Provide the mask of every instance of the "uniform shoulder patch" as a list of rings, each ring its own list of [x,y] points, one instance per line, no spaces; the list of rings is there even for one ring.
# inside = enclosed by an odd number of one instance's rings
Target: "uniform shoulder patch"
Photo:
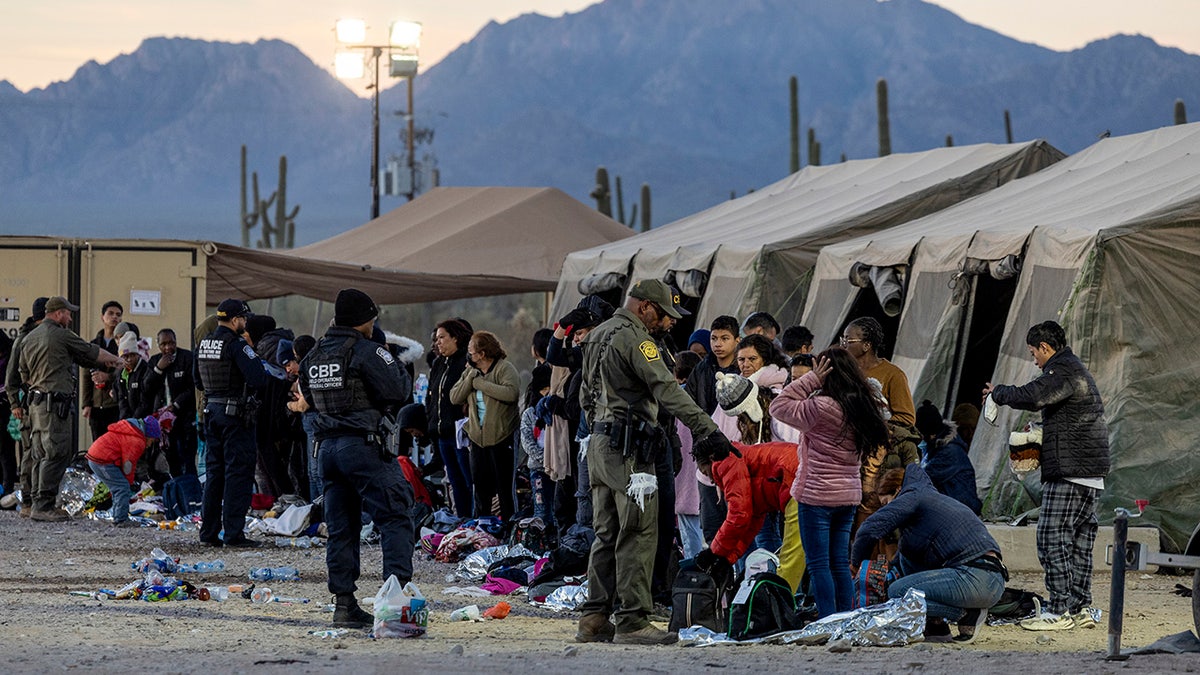
[[[384,364],[390,365],[394,362],[394,358],[386,347],[381,346],[376,349],[376,354],[386,363]]]
[[[249,358],[257,360],[258,356],[256,352],[248,345],[244,345],[243,350],[244,352]]]
[[[645,340],[639,344],[639,349],[648,363],[658,360],[660,357],[657,344],[650,340]]]

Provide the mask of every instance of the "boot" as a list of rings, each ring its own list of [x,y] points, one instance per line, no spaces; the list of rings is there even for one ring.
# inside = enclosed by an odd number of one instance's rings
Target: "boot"
[[[575,641],[580,643],[601,642],[612,642],[615,631],[615,627],[606,614],[594,613],[583,616],[579,621]]]
[[[333,621],[333,625],[338,627],[357,628],[372,627],[374,620],[373,615],[361,609],[353,594],[338,594],[336,598],[336,603]]]
[[[667,644],[674,644],[678,640],[676,632],[667,632],[648,624],[639,630],[628,632],[617,632],[613,641],[618,644],[650,645]]]

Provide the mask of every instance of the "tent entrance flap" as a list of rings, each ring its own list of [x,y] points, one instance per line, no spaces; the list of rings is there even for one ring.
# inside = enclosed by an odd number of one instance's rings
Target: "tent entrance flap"
[[[873,289],[877,297],[880,308],[888,317],[898,317],[903,309],[904,297],[905,266],[873,266],[857,261],[851,268],[849,275],[849,280],[852,285],[866,289]]]
[[[959,329],[957,349],[952,365],[953,370],[942,412],[950,411],[960,403],[969,403],[978,406],[984,386],[992,377],[996,367],[1010,308],[1015,295],[1018,277],[1014,275],[999,280],[988,274],[959,277],[956,283],[965,286],[964,299],[967,304]]]
[[[621,306],[625,288],[628,282],[628,275],[620,272],[608,272],[589,275],[578,282],[577,289],[581,296],[597,295],[615,307]]]

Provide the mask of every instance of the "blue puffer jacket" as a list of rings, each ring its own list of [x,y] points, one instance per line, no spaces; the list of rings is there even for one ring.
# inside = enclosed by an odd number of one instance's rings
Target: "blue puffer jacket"
[[[959,436],[954,428],[948,426],[943,429],[943,434],[930,443],[926,453],[926,459],[922,465],[936,489],[943,494],[953,498],[967,506],[977,515],[981,513],[982,504],[977,495],[974,469],[968,457],[968,448],[966,442]]]
[[[937,491],[925,472],[917,463],[906,466],[902,488],[896,498],[866,519],[859,528],[852,546],[851,565],[856,568],[870,555],[876,542],[896,530],[900,531],[899,553],[914,567],[910,572],[955,567],[979,558],[989,552],[1000,552],[1000,548],[981,520],[964,504]]]
[[[1042,410],[1043,440],[1041,454],[1042,481],[1106,476],[1110,467],[1108,431],[1104,418],[1104,407],[1094,380],[1077,356],[1067,347],[1053,355],[1044,365],[1042,376],[1023,386],[997,385],[992,392],[992,398],[998,404],[1024,410]]]

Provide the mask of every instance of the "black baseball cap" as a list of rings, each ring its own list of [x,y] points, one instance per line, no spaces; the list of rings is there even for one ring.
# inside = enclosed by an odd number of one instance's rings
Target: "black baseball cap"
[[[223,301],[219,305],[216,314],[218,320],[226,321],[233,318],[252,315],[253,313],[248,304],[241,300],[229,298]]]

